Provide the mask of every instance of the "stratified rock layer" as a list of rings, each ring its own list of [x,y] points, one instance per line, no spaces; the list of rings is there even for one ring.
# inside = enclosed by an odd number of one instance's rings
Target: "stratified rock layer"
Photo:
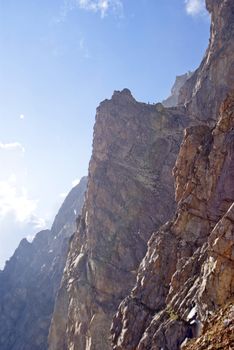
[[[178,204],[176,215],[173,221],[166,224],[157,232],[153,234],[149,242],[147,253],[140,266],[136,285],[129,296],[121,304],[112,324],[113,350],[161,350],[178,350],[185,339],[195,337],[201,333],[203,325],[213,313],[233,298],[234,288],[233,270],[234,266],[233,246],[234,242],[234,188],[233,184],[234,172],[234,93],[226,99],[222,106],[219,120],[214,129],[210,129],[204,125],[187,128],[174,171],[176,182],[176,197]]]
[[[171,217],[175,208],[173,179],[171,174],[182,138],[183,130],[188,124],[188,120],[183,113],[183,109],[165,109],[161,104],[151,105],[137,102],[132,96],[129,90],[125,89],[121,92],[115,92],[111,100],[104,100],[97,110],[96,122],[94,130],[93,153],[90,164],[88,187],[86,201],[79,223],[78,230],[71,242],[69,255],[53,318],[50,334],[50,350],[67,349],[80,350],[91,349],[102,350],[111,349],[109,331],[113,315],[122,299],[127,295],[135,283],[136,271],[146,251],[147,242],[152,232]]]
[[[76,216],[82,209],[87,182],[87,178],[82,178],[80,184],[73,188],[66,198],[55,219],[51,230],[46,230],[39,232],[31,243],[23,239],[11,259],[7,262],[4,270],[0,272],[0,350],[45,350],[48,348],[47,339],[56,295],[58,290],[66,260],[69,238],[76,228],[75,223]]]

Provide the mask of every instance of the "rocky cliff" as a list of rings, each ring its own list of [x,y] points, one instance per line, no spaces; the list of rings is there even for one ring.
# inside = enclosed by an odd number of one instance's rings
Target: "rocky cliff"
[[[136,101],[127,89],[114,93],[111,99],[103,101],[97,110],[94,132],[93,152],[89,168],[89,176],[86,202],[78,222],[78,229],[71,241],[68,258],[57,300],[49,337],[49,350],[67,349],[78,350],[128,350],[159,349],[176,350],[189,339],[200,335],[211,315],[231,300],[233,289],[232,269],[233,264],[231,252],[233,240],[233,94],[234,85],[233,44],[234,4],[232,0],[207,0],[207,7],[211,14],[211,35],[209,47],[199,69],[179,88],[178,107],[166,108],[161,104],[147,105]],[[174,165],[177,207],[174,219],[167,221],[175,211],[173,180],[171,174]],[[179,147],[184,127],[186,131],[180,151]],[[112,346],[110,342],[110,324],[115,313],[111,328]]]
[[[78,229],[71,242],[69,254],[64,275],[57,302],[50,332],[50,350],[67,349],[98,349],[103,350],[110,349],[109,332],[112,318],[120,302],[129,292],[134,285],[138,266],[145,254],[148,240],[152,232],[158,228],[173,215],[175,208],[173,179],[171,173],[179,150],[184,128],[190,123],[182,108],[165,109],[162,104],[153,105],[136,102],[128,89],[119,92],[115,92],[110,100],[106,100],[98,106],[94,131],[93,152],[89,168],[89,179],[85,205],[79,222]]]
[[[12,257],[6,264],[5,268],[0,274],[0,350],[43,350],[47,349],[47,338],[56,295],[59,286],[67,255],[68,243],[70,236],[74,232],[76,227],[75,222],[76,216],[82,209],[87,182],[87,178],[82,178],[79,185],[73,188],[66,198],[57,215],[51,229],[38,232],[31,244],[24,238]]]
[[[221,307],[232,300],[234,289],[233,269],[234,265],[233,259],[234,227],[233,223],[234,197],[233,185],[234,173],[234,94],[226,99],[221,108],[220,117],[214,129],[202,125],[187,128],[174,171],[176,186],[176,198],[178,205],[174,220],[166,224],[153,234],[148,245],[148,251],[139,268],[136,285],[129,296],[122,302],[112,324],[113,344],[113,349],[118,350],[148,349],[157,350],[163,349],[170,350],[180,349],[181,344],[187,339],[200,335],[204,326],[208,323],[210,316]]]
[[[183,348],[190,349],[213,349],[215,344],[224,344],[223,350],[232,348],[231,326],[233,322],[232,306],[234,289],[233,280],[233,257],[234,227],[233,223],[234,179],[234,137],[233,133],[234,119],[234,54],[233,46],[234,10],[233,1],[207,1],[207,7],[211,14],[211,36],[209,48],[199,68],[180,90],[179,102],[185,106],[186,112],[195,121],[195,125],[187,129],[174,170],[177,207],[175,217],[154,233],[149,241],[147,253],[139,268],[136,285],[120,305],[112,323],[112,342],[114,350],[140,350],[147,349],[158,350],[162,349],[173,350]],[[229,319],[227,329],[221,324],[223,315],[228,315]],[[215,335],[214,329],[222,331],[223,341]],[[200,336],[197,342],[189,342],[187,346],[188,339]],[[211,320],[212,327],[208,328]]]

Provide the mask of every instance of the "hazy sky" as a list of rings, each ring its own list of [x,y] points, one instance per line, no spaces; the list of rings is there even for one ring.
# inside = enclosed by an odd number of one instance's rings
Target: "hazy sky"
[[[91,153],[92,135],[96,108],[103,99],[111,97],[113,91],[129,87],[137,100],[155,102],[167,98],[175,76],[196,68],[200,62],[208,43],[209,29],[209,18],[204,10],[203,1],[199,0],[22,0],[0,0],[0,179],[0,266],[11,255],[23,236],[31,236],[41,228],[49,225],[65,195],[82,176],[87,174],[88,164]]]

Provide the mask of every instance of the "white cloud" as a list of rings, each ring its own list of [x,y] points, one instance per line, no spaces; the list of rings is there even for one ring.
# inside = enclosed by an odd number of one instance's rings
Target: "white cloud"
[[[20,151],[24,153],[25,152],[25,148],[23,147],[21,143],[17,142],[4,143],[0,142],[0,150],[12,151],[16,151],[14,150]]]
[[[79,184],[80,180],[81,179],[76,178],[78,179],[74,179],[72,182],[72,186],[74,187]]]
[[[8,180],[4,181],[0,181],[0,218],[3,218],[10,213],[13,213],[16,218],[17,222],[27,222],[31,221],[34,212],[37,206],[37,200],[31,199],[28,198],[27,190],[23,187],[18,187],[16,183],[16,178],[13,174]]]
[[[68,194],[68,192],[63,192],[59,194],[60,199],[61,198],[65,198]]]
[[[6,143],[1,140],[0,145],[0,162],[1,166],[0,179],[0,270],[4,265],[5,260],[11,256],[23,237],[27,236],[31,241],[35,233],[46,227],[50,226],[50,216],[53,217],[54,211],[49,212],[48,208],[45,208],[45,204],[39,204],[42,202],[41,193],[37,194],[32,194],[31,191],[34,193],[38,193],[37,188],[33,187],[30,181],[30,170],[28,174],[27,169],[26,158],[21,155],[23,155],[24,147],[18,142],[10,142]]]
[[[22,120],[25,119],[25,115],[24,114],[20,114],[19,118]]]
[[[198,15],[203,14],[206,12],[205,1],[206,0],[185,0],[186,12],[190,15],[194,16]]]
[[[31,243],[35,237],[35,234],[30,234],[26,236],[27,241]]]

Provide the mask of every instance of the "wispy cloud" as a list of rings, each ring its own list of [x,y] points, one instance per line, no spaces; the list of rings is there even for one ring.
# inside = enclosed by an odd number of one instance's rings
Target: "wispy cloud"
[[[122,10],[123,9],[123,5],[121,0],[77,0],[76,2],[78,6],[82,9],[95,12],[99,12],[101,15],[101,17],[105,17],[109,11],[113,11],[119,14]]]
[[[78,47],[82,57],[86,59],[91,58],[86,42],[83,36],[79,39]]]
[[[69,12],[77,8],[88,11],[98,13],[100,14],[101,18],[103,18],[109,14],[107,13],[112,13],[120,17],[123,15],[123,4],[122,0],[64,0],[64,2],[63,6],[61,10],[60,17],[55,20],[55,22],[59,23],[64,21],[68,13]]]
[[[205,0],[185,0],[185,3],[186,11],[189,15],[193,16],[202,15],[206,13],[206,11]]]
[[[16,151],[14,150],[20,151],[24,153],[25,152],[25,148],[23,147],[21,143],[17,142],[4,143],[0,142],[0,150],[12,151]]]
[[[37,217],[37,216],[33,214],[30,218],[30,223],[36,230],[40,230],[43,229],[48,226],[48,225],[47,221],[43,218]]]

